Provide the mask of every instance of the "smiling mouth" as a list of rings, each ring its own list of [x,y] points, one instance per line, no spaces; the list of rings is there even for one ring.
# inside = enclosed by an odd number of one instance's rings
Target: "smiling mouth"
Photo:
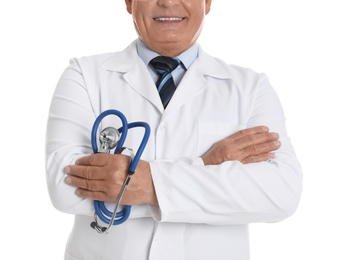
[[[159,22],[170,21],[181,21],[185,19],[186,18],[172,17],[161,17],[157,18],[152,18],[156,21],[161,21]]]

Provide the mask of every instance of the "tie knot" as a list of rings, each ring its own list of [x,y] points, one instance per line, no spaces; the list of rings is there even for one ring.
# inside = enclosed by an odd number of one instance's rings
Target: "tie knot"
[[[175,69],[176,69],[179,64],[180,64],[180,60],[176,58],[167,57],[163,56],[158,56],[156,57],[150,61],[151,64],[155,69],[158,73],[162,74],[166,73],[170,73]]]

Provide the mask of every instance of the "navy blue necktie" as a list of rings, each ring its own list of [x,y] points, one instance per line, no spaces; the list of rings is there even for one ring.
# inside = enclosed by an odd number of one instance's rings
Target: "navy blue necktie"
[[[180,60],[175,58],[160,56],[158,56],[150,61],[150,63],[158,73],[160,77],[159,78],[156,84],[161,99],[164,107],[165,109],[168,104],[176,88],[176,87],[173,80],[171,72],[180,64]]]

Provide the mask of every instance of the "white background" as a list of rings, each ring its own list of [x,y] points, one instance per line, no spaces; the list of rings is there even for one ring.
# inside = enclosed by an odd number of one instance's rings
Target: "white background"
[[[200,43],[207,52],[223,59],[228,63],[249,67],[259,72],[265,72],[279,95],[285,111],[289,133],[303,167],[304,175],[304,191],[300,206],[296,214],[283,222],[272,224],[256,224],[251,226],[251,240],[252,260],[262,260],[339,259],[339,183],[337,163],[338,159],[338,122],[339,52],[339,20],[337,0],[235,0],[213,0],[211,13],[207,17]],[[130,15],[126,12],[123,0],[30,0],[12,0],[0,2],[0,44],[1,168],[0,201],[2,225],[0,231],[1,241],[0,259],[62,259],[67,238],[72,225],[73,217],[59,212],[53,208],[49,200],[45,179],[44,160],[45,129],[50,101],[57,81],[71,58],[123,49],[136,37]]]

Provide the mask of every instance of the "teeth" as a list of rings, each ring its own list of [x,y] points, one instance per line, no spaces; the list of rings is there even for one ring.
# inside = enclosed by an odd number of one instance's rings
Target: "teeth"
[[[168,18],[155,18],[156,21],[179,21],[184,19],[185,18],[170,17]]]

